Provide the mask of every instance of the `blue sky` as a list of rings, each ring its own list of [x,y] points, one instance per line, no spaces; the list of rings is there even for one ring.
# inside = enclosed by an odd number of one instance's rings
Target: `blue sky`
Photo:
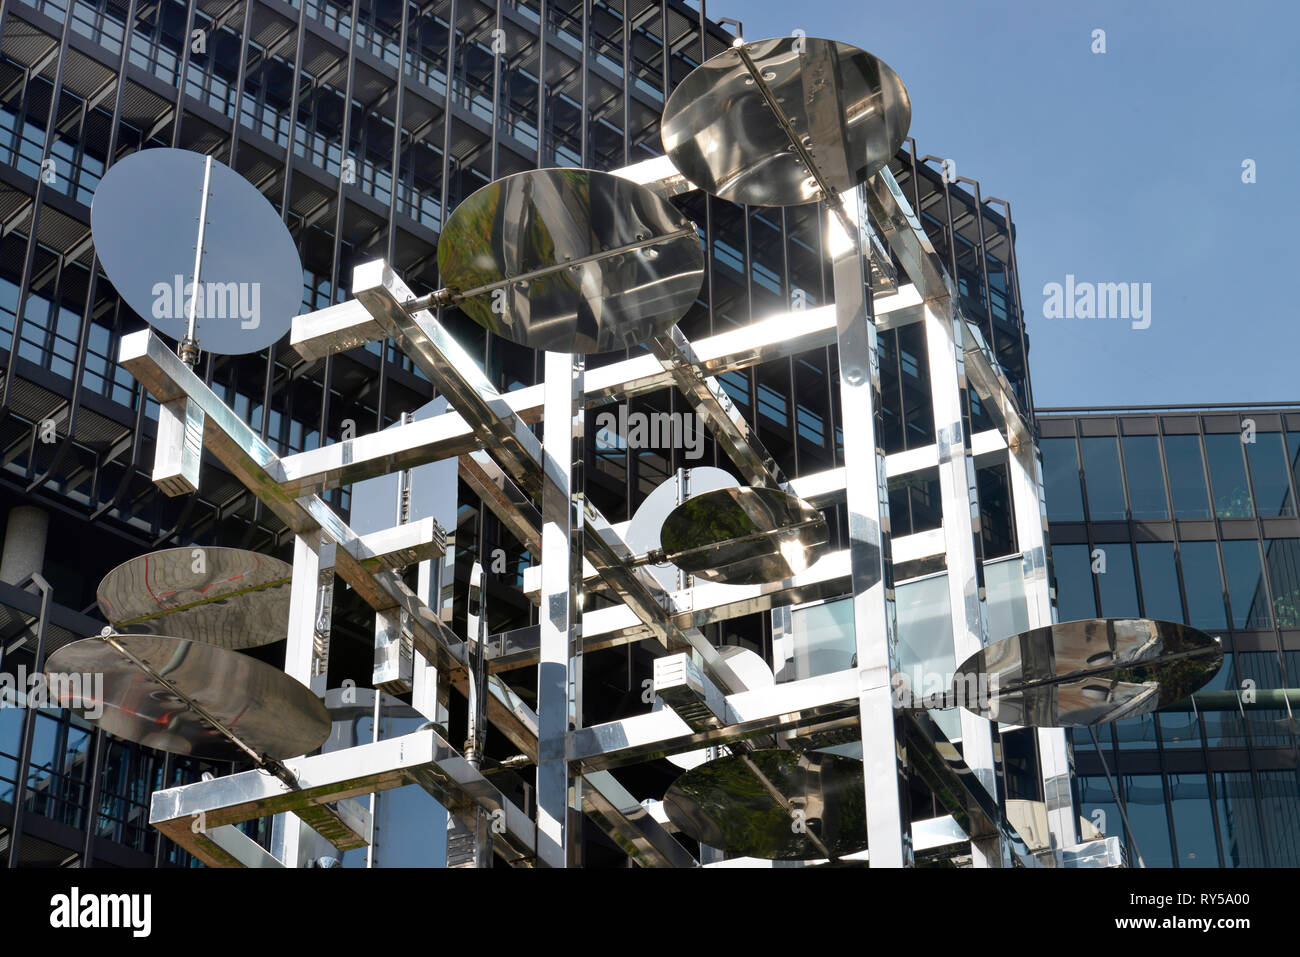
[[[712,0],[707,16],[740,18],[750,41],[795,31],[843,40],[876,54],[897,70],[910,92],[918,151],[955,159],[958,174],[979,180],[983,193],[1009,200],[1018,232],[1017,254],[1031,346],[1031,374],[1037,406],[1239,402],[1300,400],[1300,315],[1293,286],[1300,269],[1300,2],[1248,0],[1232,4],[1184,0],[1064,3],[1023,0],[934,0],[922,6],[841,0]],[[1044,318],[1044,284],[1064,281],[1069,273],[1079,282],[1151,283],[1151,326],[1139,330],[1125,320]],[[1255,160],[1257,183],[1242,183],[1242,162]],[[1092,53],[1094,29],[1105,30],[1106,53]]]

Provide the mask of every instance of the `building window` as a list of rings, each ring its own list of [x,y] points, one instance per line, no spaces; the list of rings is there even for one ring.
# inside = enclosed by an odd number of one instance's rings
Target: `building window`
[[[1158,734],[1154,715],[1149,714],[1114,723],[1114,729],[1119,748],[1123,750],[1133,750],[1154,751],[1157,747]]]
[[[1133,520],[1159,520],[1169,518],[1169,513],[1160,458],[1158,437],[1153,436],[1126,436],[1123,440],[1125,467]]]
[[[942,505],[938,472],[937,468],[908,473],[889,478],[889,500],[891,535],[904,536],[940,528],[942,524]]]
[[[985,558],[992,558],[1016,552],[1017,548],[1007,467],[1005,463],[977,469],[976,473],[981,522],[982,547]]]
[[[1140,573],[1144,616],[1153,619],[1180,622],[1184,621],[1173,543],[1145,542],[1137,544],[1139,575]]]
[[[1273,591],[1273,603],[1275,623],[1278,628],[1300,628],[1300,539],[1296,538],[1269,539],[1265,546],[1267,568]]]
[[[1160,774],[1124,776],[1123,790],[1129,819],[1144,864],[1146,868],[1173,867],[1169,837],[1168,818]]]
[[[1276,771],[1259,771],[1260,796],[1272,867],[1293,868],[1300,867],[1300,792],[1294,770]]]
[[[1181,748],[1201,748],[1201,740],[1200,721],[1196,713],[1189,706],[1186,711],[1178,710],[1161,711],[1157,716],[1161,734],[1161,744],[1164,749]]]
[[[1224,541],[1222,545],[1232,617],[1232,627],[1236,629],[1267,629],[1272,627],[1272,617],[1263,575],[1258,541]]]
[[[1205,435],[1207,457],[1209,464],[1215,513],[1218,518],[1248,518],[1254,515],[1246,477],[1241,437],[1237,432]]]
[[[1264,852],[1251,776],[1248,772],[1223,772],[1215,774],[1216,799],[1215,803],[1223,844],[1225,867],[1265,867],[1268,863]]]
[[[1188,624],[1200,629],[1211,630],[1225,628],[1227,622],[1216,546],[1214,542],[1185,542],[1180,545],[1180,557],[1188,605]]]
[[[1211,518],[1199,435],[1167,435],[1163,437],[1175,518],[1183,519]]]
[[[1127,848],[1128,840],[1124,832],[1122,818],[1112,792],[1104,775],[1089,776],[1079,775],[1076,779],[1076,805],[1079,815],[1094,826],[1105,836],[1119,838]],[[1093,747],[1090,738],[1088,748]],[[1138,838],[1140,845],[1141,839],[1140,834]]]
[[[1127,517],[1119,457],[1117,438],[1109,436],[1094,436],[1082,438],[1083,468],[1087,495],[1089,519],[1094,522],[1101,521],[1123,520]]]
[[[1091,559],[1087,545],[1059,545],[1052,548],[1052,553],[1057,592],[1059,619],[1065,621],[1088,619],[1097,617],[1092,585]]]
[[[1045,491],[1049,522],[1080,522],[1084,520],[1076,440],[1072,437],[1058,438],[1045,438],[1040,441]]]
[[[1295,514],[1290,492],[1285,444],[1281,432],[1260,432],[1255,437],[1255,442],[1246,444],[1248,461],[1260,516],[1286,516]]]
[[[1205,774],[1171,774],[1168,779],[1176,844],[1178,849],[1177,866],[1185,868],[1218,867],[1219,862],[1208,783]]]
[[[1094,561],[1093,567],[1097,568],[1097,578],[1101,599],[1102,615],[1108,617],[1138,617],[1139,611],[1132,555],[1129,542],[1098,545],[1093,552],[1101,551],[1104,556],[1103,561]]]

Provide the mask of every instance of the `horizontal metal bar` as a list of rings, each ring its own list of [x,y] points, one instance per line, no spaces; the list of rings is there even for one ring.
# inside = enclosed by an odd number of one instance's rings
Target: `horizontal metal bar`
[[[282,460],[284,491],[296,495],[315,493],[438,460],[455,457],[481,448],[469,423],[456,411],[288,456]],[[836,340],[834,306],[823,306],[781,314],[690,344],[702,374],[712,376],[833,344]],[[672,375],[654,355],[647,354],[585,371],[584,379],[586,407],[597,407],[676,385]],[[878,329],[920,320],[919,297],[913,287],[905,286],[898,294],[879,299],[876,304]],[[499,400],[525,424],[540,422],[543,393],[540,385],[502,393]]]
[[[425,518],[360,536],[358,540],[359,548],[356,557],[365,568],[381,567],[395,569],[442,557],[445,553],[445,533],[434,518]]]
[[[849,551],[842,550],[825,556],[801,574],[785,581],[760,585],[733,585],[695,581],[692,588],[667,594],[665,605],[675,626],[680,629],[697,629],[712,623],[770,610],[776,607],[838,597],[847,594],[849,579]],[[583,626],[583,651],[595,651],[625,645],[655,637],[631,609],[623,605],[584,611]],[[490,668],[494,673],[537,664],[537,635],[535,629],[524,628],[490,637],[487,648]]]
[[[305,360],[316,360],[385,338],[385,331],[370,315],[359,302],[354,299],[294,318],[291,329],[290,347]]]
[[[695,731],[679,716],[668,709],[579,729],[569,734],[568,757],[586,771],[612,768],[681,752],[736,742],[765,733],[800,727],[857,712],[858,672],[853,669],[730,695],[725,698],[725,726]]]
[[[276,778],[256,770],[154,792],[149,822],[172,840],[201,858],[215,855],[213,842],[203,833],[214,828],[272,814],[298,811],[312,806],[417,783],[463,821],[472,818],[474,809],[481,807],[490,813],[500,810],[506,832],[497,835],[493,847],[509,863],[528,863],[536,847],[533,822],[431,728],[400,737],[286,762],[301,784],[301,790],[292,790]]]

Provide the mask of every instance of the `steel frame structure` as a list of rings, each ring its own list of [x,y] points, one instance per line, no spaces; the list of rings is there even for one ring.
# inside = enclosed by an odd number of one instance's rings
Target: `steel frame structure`
[[[302,223],[333,220],[334,234],[325,271],[333,289],[346,284],[342,274],[347,266],[338,247],[345,240],[386,250],[391,261],[414,225],[393,216],[399,205],[395,189],[389,200],[386,225],[368,239],[355,240],[356,229],[348,226],[355,214],[373,212],[374,196],[361,196],[355,187],[346,187],[326,170],[293,161],[298,109],[327,82],[386,112],[395,109],[394,147],[418,140],[427,127],[444,146],[465,131],[481,134],[488,144],[484,168],[496,173],[507,160],[507,149],[519,150],[518,142],[511,143],[504,118],[509,105],[494,84],[490,123],[471,113],[469,95],[459,87],[461,78],[456,54],[494,27],[528,31],[537,29],[520,4],[455,2],[449,6],[453,25],[447,59],[451,66],[444,96],[395,70],[385,74],[385,61],[375,57],[361,41],[362,33],[374,29],[363,4],[345,2],[339,7],[351,9],[354,28],[330,33],[324,8],[255,3],[199,4],[184,16],[187,25],[203,22],[213,29],[238,28],[242,20],[242,37],[257,35],[265,47],[257,53],[247,48],[240,56],[239,79],[233,86],[235,121],[228,125],[228,141],[213,148],[210,136],[222,137],[221,114],[198,101],[191,91],[196,62],[185,54],[173,86],[142,70],[129,56],[139,17],[143,23],[151,4],[128,4],[125,42],[112,54],[85,39],[84,24],[58,23],[42,12],[46,5],[6,1],[0,14],[0,34],[11,32],[17,37],[30,28],[34,51],[21,81],[23,103],[43,97],[27,87],[44,76],[56,79],[55,94],[48,98],[52,119],[61,108],[60,89],[85,98],[77,112],[58,123],[44,122],[45,153],[56,138],[76,129],[84,136],[91,113],[99,106],[109,110],[109,163],[123,150],[130,137],[125,126],[124,101],[138,111],[141,103],[159,102],[161,112],[149,118],[147,133],[161,136],[156,142],[216,151],[214,155],[242,169],[268,192],[278,193],[286,220],[303,215]],[[4,389],[7,413],[21,418],[40,417],[46,410],[33,407],[18,383],[38,372],[45,378],[34,378],[60,403],[50,411],[61,432],[80,441],[93,425],[104,420],[117,428],[111,441],[93,449],[92,464],[68,454],[71,441],[60,444],[54,460],[36,455],[30,430],[25,443],[5,452],[28,464],[19,486],[34,489],[46,500],[71,512],[51,484],[41,485],[46,476],[93,473],[88,514],[112,519],[114,510],[123,502],[137,499],[136,509],[164,501],[159,493],[139,493],[148,476],[149,428],[144,397],[138,397],[134,411],[90,393],[80,374],[90,361],[86,333],[89,322],[102,322],[103,282],[98,293],[92,281],[79,314],[80,336],[73,355],[75,385],[65,389],[51,372],[21,368],[19,350],[24,328],[35,329],[26,301],[20,303],[8,351]],[[688,343],[696,353],[695,371],[717,376],[729,369],[743,369],[772,356],[791,357],[798,345],[828,347],[836,342],[834,305],[801,312],[799,334],[783,344],[780,337],[782,317]],[[582,3],[580,15],[560,9],[579,5],[543,0],[527,6],[540,8],[542,27],[534,57],[547,79],[544,86],[552,90],[558,85],[549,76],[557,69],[573,71],[571,60],[578,63],[584,102],[588,93],[616,78],[597,55],[598,42],[590,31],[599,23],[601,4]],[[465,451],[458,453],[461,476],[513,533],[539,556],[541,548],[541,512],[507,473],[456,426],[456,412],[439,426],[449,429],[448,442],[463,442]],[[292,538],[295,549],[315,547],[298,542],[294,529],[284,529],[251,493],[241,488],[213,503],[183,498],[184,507],[150,509],[159,516],[143,536],[136,536],[140,547],[184,538],[199,521],[223,521],[233,514],[251,515],[248,542],[256,547],[274,547]],[[799,587],[768,589],[742,600],[719,592],[716,599],[704,597],[711,592],[701,585],[673,600],[690,611],[717,605],[708,615],[679,611],[673,622],[679,630],[769,607],[783,608],[793,602],[846,594],[849,578],[848,550]],[[640,39],[632,28],[657,15],[663,35],[662,89],[668,91],[675,77],[677,52],[706,57],[718,40],[719,29],[705,19],[703,10],[687,10],[676,0],[648,0],[630,20],[622,35],[621,58],[625,77]],[[267,91],[255,95],[243,82],[257,68],[260,57],[285,56],[291,68],[290,147],[283,151],[283,180],[275,183],[273,170],[281,161],[274,148],[280,143],[239,122],[241,104],[260,109]],[[901,164],[911,175],[910,203],[919,215],[931,207],[950,235],[958,230],[979,236],[978,269],[987,273],[983,240],[1001,228],[1010,251],[1010,215],[998,227],[995,216],[983,216],[985,207],[997,201],[976,198],[977,215],[972,217],[958,201],[961,190],[949,190],[949,180],[943,178],[940,193],[928,193],[923,208],[917,174],[932,157],[918,161],[914,147]],[[283,345],[265,354],[266,376],[254,388],[264,398],[260,420],[253,423],[253,431],[267,440],[272,406],[269,399],[282,381],[305,374],[323,393],[319,416],[321,433],[338,408],[351,406],[354,396],[335,393],[344,361],[336,358],[321,374],[298,365]],[[24,246],[23,259],[31,262],[34,249],[44,256],[44,247],[66,224],[78,225],[76,203],[64,202],[58,191],[38,183],[31,202],[15,212],[5,225]],[[600,382],[607,383],[604,401],[616,396],[643,395],[656,388],[677,383],[659,355],[627,360],[643,366],[638,382],[618,383],[619,373],[600,368],[586,370],[586,402],[601,401]],[[36,270],[23,268],[21,281],[28,300],[52,273],[56,299],[88,248],[88,238],[73,230],[68,245],[53,262],[38,260]],[[612,624],[606,634],[625,643],[647,637],[651,630],[632,612],[622,607],[617,614],[589,613],[584,618],[584,649],[592,650],[600,636],[595,626],[599,620]],[[387,348],[377,365],[379,424],[385,421],[385,402],[398,405],[421,385],[390,359]],[[499,673],[537,660],[537,627],[493,637],[500,651],[490,666]],[[899,323],[919,322],[923,314],[914,286],[907,286],[899,296],[876,297],[877,329],[887,329],[896,318]],[[400,63],[420,55],[415,22],[431,11],[434,5],[403,5],[401,32],[394,37]],[[631,159],[632,133],[629,129],[629,104],[643,110],[654,100],[634,84],[625,83],[611,102],[613,113],[623,110],[623,162]],[[896,561],[947,552],[942,534],[930,533],[892,541]],[[726,394],[691,384],[695,397],[682,386],[685,399],[707,416],[715,402],[725,413],[713,416],[715,434],[726,428],[735,406],[727,413]],[[839,466],[823,476],[802,476],[791,481],[798,491],[821,484],[829,488],[822,502],[843,501],[845,471]],[[314,451],[285,456],[280,462],[288,469],[303,467],[304,483],[318,480],[310,464],[331,461],[341,445],[330,445]],[[544,390],[541,385],[507,394],[506,401],[513,406],[528,394],[534,404],[516,409],[529,425],[539,420]],[[927,448],[887,457],[887,475],[904,474],[932,455]],[[322,495],[354,480],[361,467],[357,463],[338,462],[339,476],[321,478],[314,490]],[[976,456],[1005,447],[1005,441],[996,430],[971,436],[968,443]],[[415,461],[432,450],[436,459],[439,447],[408,436],[396,453]],[[229,371],[227,360],[209,356],[201,377],[210,385]],[[456,192],[447,175],[448,152],[444,149],[444,174],[434,194],[444,210]],[[597,122],[581,110],[583,135],[579,150],[583,163],[591,163],[587,133]],[[333,53],[315,75],[309,75],[303,56],[308,46],[318,55]],[[545,138],[551,138],[546,94],[537,98],[537,122]],[[298,205],[301,193],[318,192],[331,197],[302,215]],[[504,51],[492,61],[492,76],[498,82],[516,54]],[[759,258],[749,244],[751,224],[747,215],[743,255],[746,274]],[[711,204],[700,218],[711,241],[720,216]],[[993,355],[1001,356],[1000,330],[980,326]],[[362,553],[364,562],[384,561],[384,544],[373,542]],[[950,276],[958,275],[957,245],[953,242],[943,262]],[[747,470],[754,472],[762,454],[756,428],[750,429],[750,444],[756,453]],[[762,342],[759,326],[767,326],[772,340],[745,357],[746,342]],[[493,707],[508,711],[512,703],[508,691],[498,688]],[[120,328],[131,321],[127,311],[113,306],[112,325]],[[679,178],[664,183],[664,189],[678,194],[691,188]],[[374,101],[367,99],[376,89],[375,79],[387,77],[390,87]],[[477,356],[486,368],[493,347],[489,342]],[[411,132],[403,126],[403,113],[418,117]],[[572,36],[592,36],[581,43],[581,54],[574,53]],[[755,408],[756,375],[750,381],[750,408]],[[793,279],[783,272],[780,283],[788,295]],[[570,34],[561,38],[552,20],[563,22]],[[914,309],[902,309],[900,299],[910,295]],[[537,163],[544,162],[541,136],[536,149]],[[351,443],[359,451],[375,434]],[[370,474],[382,474],[386,469],[370,462]],[[737,416],[732,426],[743,434],[743,418]],[[437,130],[437,110],[444,110],[442,130]],[[396,566],[415,558],[392,558],[388,563]],[[748,295],[752,302],[756,292],[751,274]],[[720,350],[712,355],[704,348],[711,342]],[[781,231],[786,232],[787,216],[780,214]],[[965,338],[968,353],[978,337]],[[208,87],[200,65],[199,86]],[[968,376],[977,357],[968,355]],[[473,166],[477,152],[471,152],[465,162]],[[596,800],[588,788],[583,804]],[[44,32],[49,45],[35,43]],[[8,179],[18,180],[17,172],[5,171]],[[984,282],[983,297],[987,305],[989,286]],[[1020,337],[1023,354],[1022,327],[1010,334]],[[629,468],[629,495],[635,482]],[[796,448],[793,471],[800,471]],[[1013,281],[1009,290],[1013,297],[1019,293]],[[732,451],[743,448],[732,438]],[[937,464],[938,445],[931,446]],[[357,307],[354,301],[337,308]],[[615,629],[620,614],[625,623]],[[715,328],[711,305],[710,328]],[[710,289],[715,281],[711,266]],[[938,196],[943,202],[930,206]]]
[[[296,539],[294,610],[285,670],[308,684],[322,670],[306,610],[315,608],[323,547],[334,544],[334,569],[378,614],[406,611],[417,651],[443,685],[464,686],[470,664],[466,645],[321,498],[325,488],[455,455],[480,475],[485,505],[539,548],[541,620],[535,636],[501,636],[486,648],[495,671],[526,658],[538,663],[538,711],[527,708],[497,677],[487,718],[537,765],[537,821],[509,802],[433,730],[288,764],[301,781],[298,791],[259,770],[155,793],[150,822],[212,865],[244,861],[188,823],[195,814],[218,826],[271,812],[294,811],[412,782],[421,784],[471,827],[481,808],[503,822],[493,848],[508,864],[577,865],[582,811],[642,865],[690,865],[696,859],[609,774],[614,767],[686,750],[788,731],[810,746],[848,736],[862,742],[870,859],[874,866],[910,866],[915,854],[906,777],[917,772],[942,796],[978,867],[1114,859],[1115,852],[1080,856],[1062,732],[1040,732],[1052,840],[1047,850],[1029,848],[1005,819],[994,781],[993,726],[964,712],[960,745],[948,741],[924,713],[901,710],[895,701],[896,649],[886,463],[878,437],[877,321],[926,323],[938,442],[933,452],[910,460],[937,463],[942,477],[946,558],[957,661],[988,642],[974,493],[975,438],[964,428],[963,391],[968,382],[998,419],[998,439],[980,444],[1010,448],[1028,596],[1034,623],[1052,618],[1045,570],[1041,478],[1031,430],[977,329],[964,320],[947,270],[887,168],[847,199],[851,236],[828,214],[825,228],[834,275],[835,304],[800,318],[801,331],[789,338],[764,322],[694,345],[677,330],[651,344],[651,354],[587,373],[575,356],[547,354],[544,385],[503,395],[385,262],[364,263],[353,276],[354,301],[294,320],[293,345],[308,355],[322,355],[391,336],[448,398],[452,412],[282,460],[150,331],[124,337],[119,361],[163,404],[175,403],[201,424],[204,445],[292,529]],[[596,398],[622,397],[667,383],[674,384],[709,423],[745,480],[845,497],[849,514],[850,545],[787,582],[758,588],[701,584],[670,594],[641,567],[619,533],[582,494],[582,407]],[[868,413],[844,417],[845,465],[835,475],[788,482],[713,377],[777,352],[833,341],[838,346],[843,407]],[[698,628],[712,621],[831,593],[851,596],[857,655],[854,669],[749,691]],[[619,641],[654,640],[684,665],[662,673],[694,676],[679,694],[667,677],[654,690],[672,703],[662,711],[591,727],[580,727],[582,651],[616,633]],[[872,297],[868,211],[878,233],[911,282],[888,297]],[[690,187],[663,165],[651,162],[622,172],[668,194]],[[619,604],[583,615],[581,605],[584,560]],[[284,865],[299,866],[295,827],[279,825],[272,853]],[[681,702],[694,696],[713,717],[691,723]],[[540,443],[529,426],[539,410],[549,427]]]

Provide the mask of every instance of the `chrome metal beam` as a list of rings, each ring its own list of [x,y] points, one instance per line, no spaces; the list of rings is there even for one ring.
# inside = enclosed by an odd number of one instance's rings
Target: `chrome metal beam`
[[[699,359],[688,339],[675,327],[654,337],[648,343],[652,351],[672,377],[678,389],[698,415],[712,427],[714,437],[740,472],[743,484],[779,488],[786,480],[783,472],[716,378],[699,372]]]
[[[858,681],[856,689],[862,739],[866,820],[872,867],[901,867],[913,865],[906,757],[901,748],[891,682],[898,668],[886,465],[880,438],[882,425],[877,334],[872,307],[868,250],[862,238],[866,217],[860,187],[844,195],[839,219],[847,220],[844,233],[836,217],[826,216],[824,229],[833,270],[845,469],[849,477],[846,499],[848,513],[850,582]]]
[[[473,428],[459,412],[454,410],[437,417],[402,425],[283,458],[283,489],[295,495],[315,493],[433,461],[458,456],[481,448]],[[835,317],[833,305],[782,314],[690,344],[701,375],[708,377],[835,343]],[[673,375],[654,355],[644,355],[586,371],[584,404],[589,408],[675,386]],[[914,288],[906,285],[898,294],[880,298],[876,306],[878,329],[920,321],[920,299]],[[533,386],[501,394],[501,399],[525,424],[540,421],[543,398],[542,386]],[[295,325],[309,319],[315,313],[295,319]]]
[[[494,841],[495,850],[509,863],[524,864],[532,861],[536,837],[533,822],[431,728],[403,736],[330,753],[284,762],[301,783],[301,790],[290,790],[281,780],[257,770],[154,792],[151,803],[150,823],[175,842],[202,859],[217,858],[222,853],[207,834],[213,828],[271,814],[294,812],[317,805],[412,784],[420,785],[452,813],[466,820],[481,806],[506,828]]]

